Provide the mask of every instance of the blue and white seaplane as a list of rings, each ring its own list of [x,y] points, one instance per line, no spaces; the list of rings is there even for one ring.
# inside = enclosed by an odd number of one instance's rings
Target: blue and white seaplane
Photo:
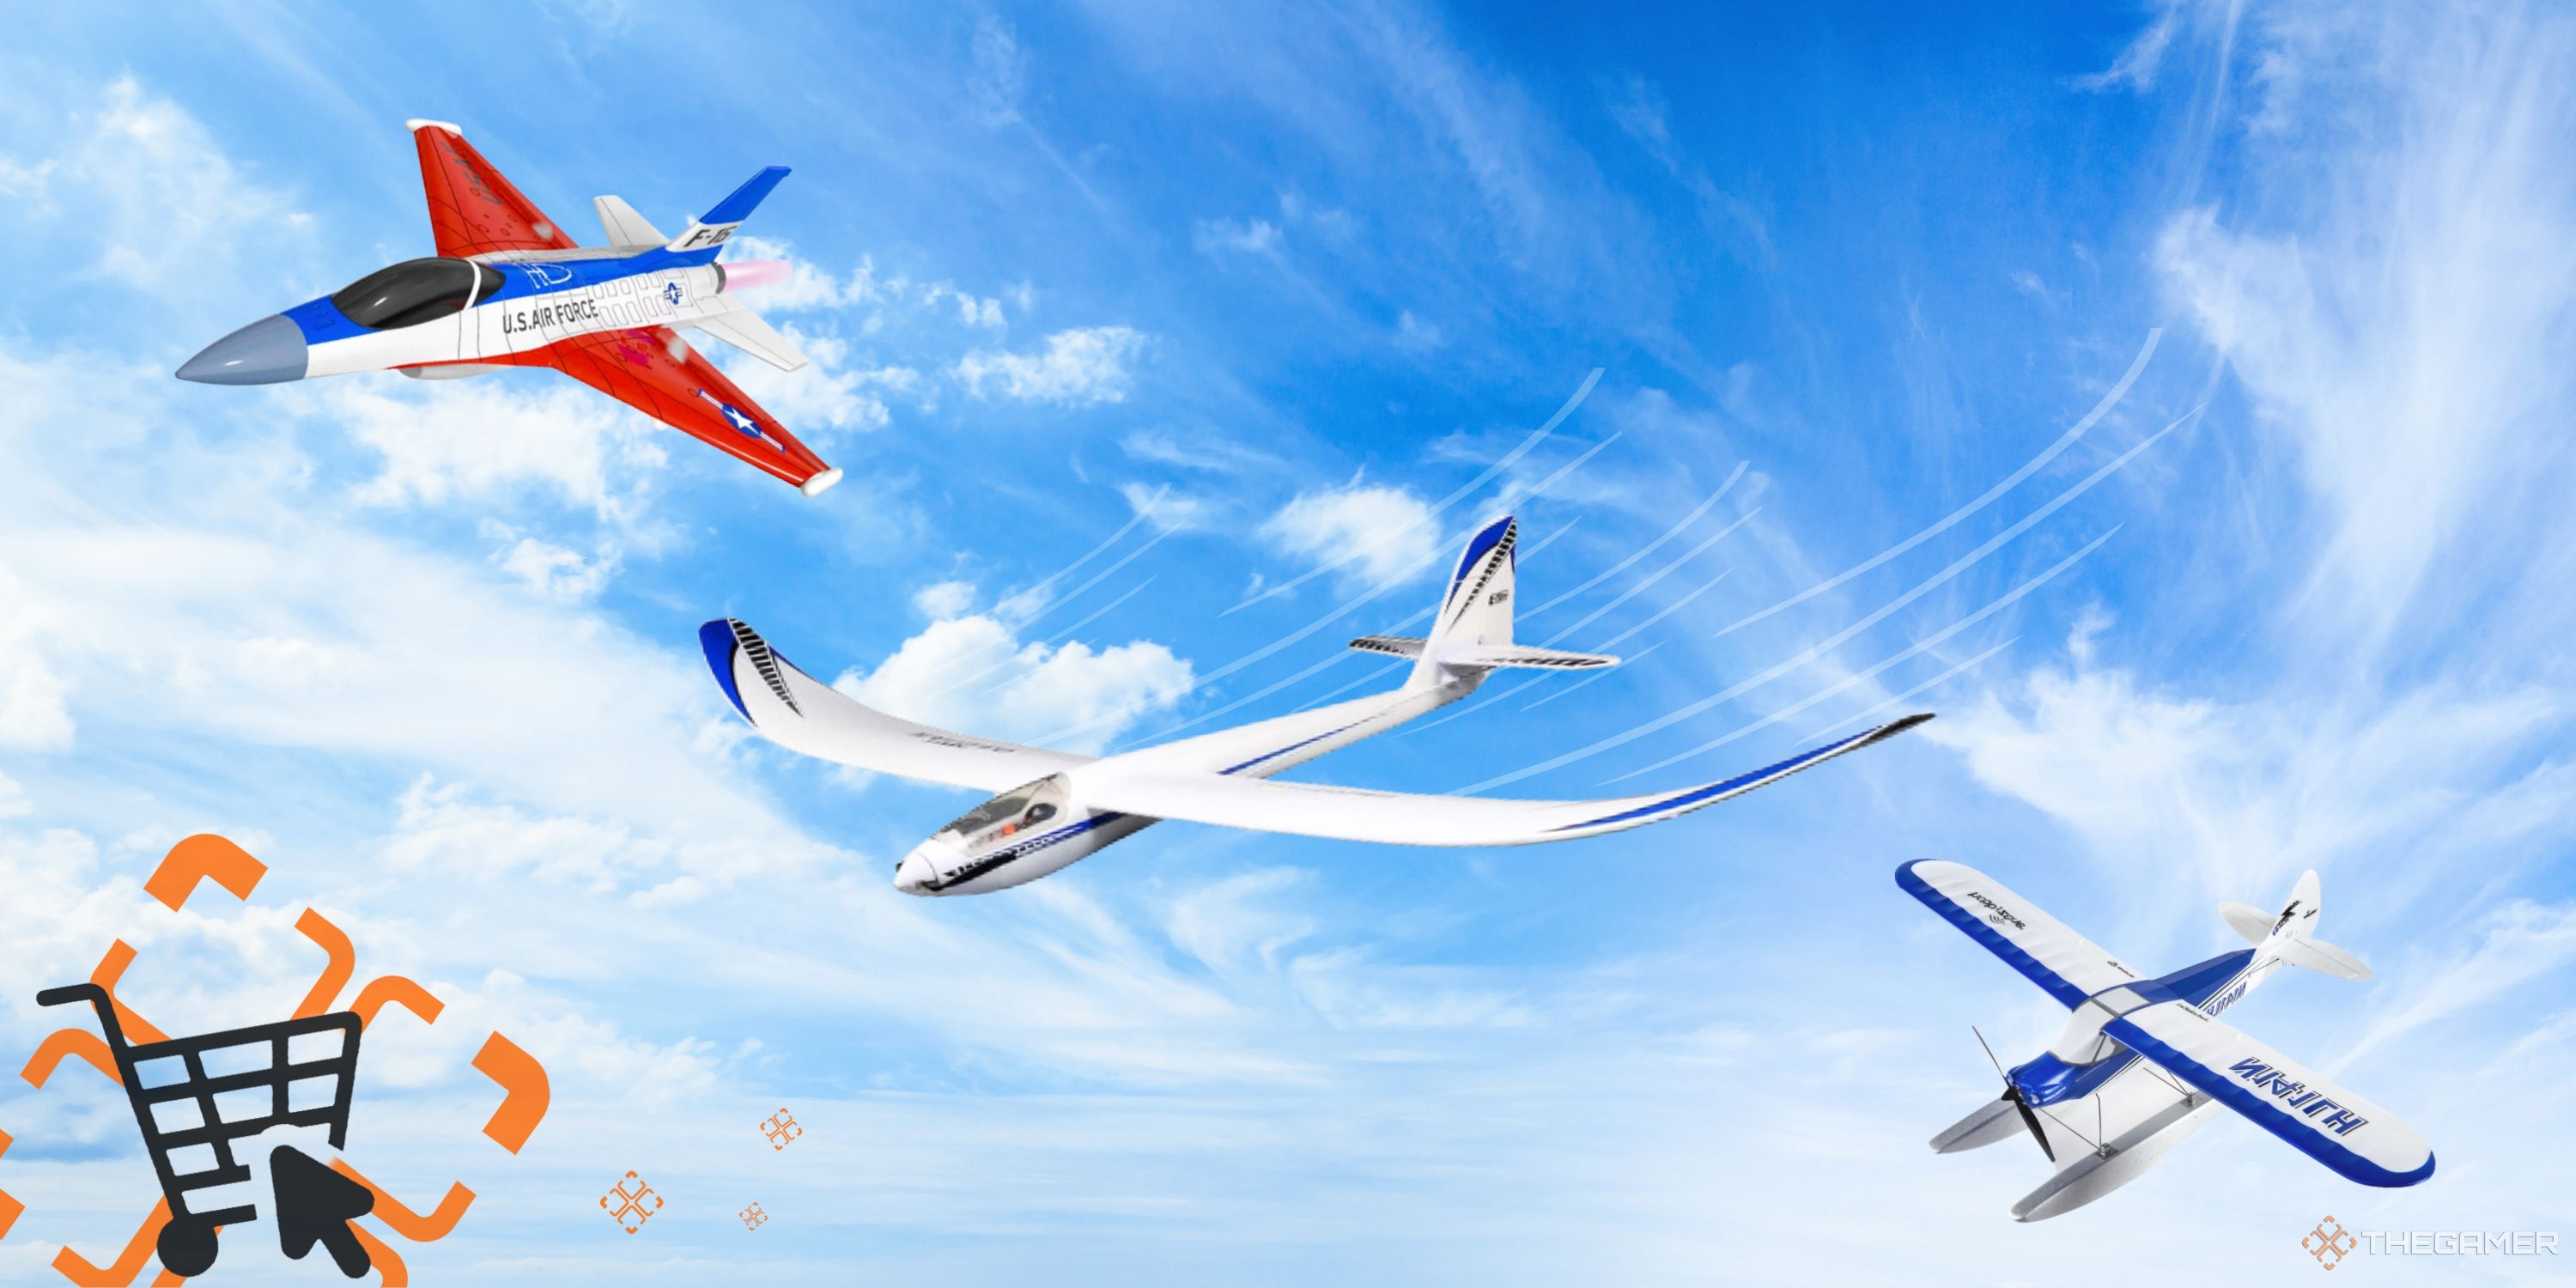
[[[2349,953],[2314,936],[2320,909],[2319,877],[2308,870],[2277,913],[2233,902],[2219,908],[2228,925],[2251,944],[2159,977],[2146,978],[1991,877],[1956,862],[1920,859],[1897,869],[1897,884],[2070,1009],[2067,1024],[2045,1053],[2001,1072],[2004,1094],[1931,1139],[1943,1154],[1989,1145],[2027,1130],[2057,1169],[2051,1179],[2013,1206],[2014,1218],[2027,1222],[2057,1216],[2094,1201],[2137,1178],[2224,1106],[2350,1180],[2377,1187],[2415,1186],[2433,1175],[2435,1158],[2425,1138],[2392,1114],[2217,1019],[2285,964],[2349,980],[2370,979],[2369,968]]]

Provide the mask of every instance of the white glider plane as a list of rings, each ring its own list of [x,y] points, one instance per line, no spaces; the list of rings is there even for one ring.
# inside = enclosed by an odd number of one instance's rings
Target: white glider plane
[[[1457,564],[1427,639],[1365,636],[1353,648],[1416,659],[1407,682],[1390,692],[1098,759],[933,729],[873,710],[790,664],[748,626],[731,618],[707,622],[699,633],[706,657],[729,700],[763,736],[800,753],[876,772],[1000,792],[927,839],[899,862],[897,889],[920,896],[982,893],[1034,881],[1164,818],[1322,838],[1433,846],[1506,846],[1579,839],[1673,818],[1771,783],[1826,760],[1885,740],[1930,718],[1928,713],[1908,716],[1730,779],[1662,794],[1600,800],[1511,800],[1398,793],[1269,780],[1276,774],[1420,717],[1470,695],[1495,668],[1592,669],[1615,665],[1617,658],[1526,647],[1512,643],[1516,525],[1508,515],[1479,530]]]
[[[2091,1203],[2137,1178],[2224,1106],[2350,1180],[2377,1187],[2409,1187],[2431,1177],[2435,1160],[2427,1140],[2395,1116],[2216,1018],[2286,963],[2351,981],[2371,978],[2368,968],[2348,952],[2313,937],[2320,908],[2319,877],[2308,870],[2278,914],[2234,902],[2220,905],[2226,923],[2252,944],[2150,980],[1990,877],[1956,862],[1920,860],[1898,868],[1896,883],[2070,1009],[2067,1025],[2045,1053],[2005,1071],[2005,1093],[1931,1139],[1937,1153],[1982,1147],[2028,1130],[2058,1170],[2011,1210],[2018,1221],[2043,1220]]]

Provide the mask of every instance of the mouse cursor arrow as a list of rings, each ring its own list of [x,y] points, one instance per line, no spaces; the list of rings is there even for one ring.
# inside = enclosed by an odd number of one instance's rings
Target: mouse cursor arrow
[[[289,1259],[303,1259],[319,1241],[346,1278],[360,1278],[370,1269],[370,1257],[349,1223],[373,1210],[374,1192],[293,1147],[279,1145],[270,1155],[270,1173],[276,1200],[276,1221],[281,1249]]]

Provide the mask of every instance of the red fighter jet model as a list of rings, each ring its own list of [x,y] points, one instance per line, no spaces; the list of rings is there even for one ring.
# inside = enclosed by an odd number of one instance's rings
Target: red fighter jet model
[[[740,292],[785,278],[788,266],[778,261],[714,262],[724,243],[789,170],[765,168],[675,238],[666,238],[619,196],[599,196],[593,202],[610,244],[583,248],[496,171],[451,123],[415,119],[407,123],[415,138],[438,256],[384,267],[341,290],[251,324],[216,342],[177,370],[181,379],[214,384],[264,384],[359,371],[397,370],[423,380],[468,377],[519,366],[549,366],[815,496],[841,478],[677,333],[684,328],[707,332],[786,371],[807,365],[793,343],[741,303]]]

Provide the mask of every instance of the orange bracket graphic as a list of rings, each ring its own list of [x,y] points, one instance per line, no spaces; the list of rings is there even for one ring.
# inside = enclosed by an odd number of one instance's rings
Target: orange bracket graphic
[[[444,1008],[444,1004],[420,985],[403,976],[389,975],[377,978],[361,989],[351,1008],[363,1027],[371,1024],[379,1010],[388,1002],[396,1003],[420,1018],[426,1024],[434,1024]]]
[[[494,1031],[474,1058],[471,1064],[504,1089],[505,1097],[484,1125],[484,1134],[514,1155],[519,1152],[550,1106],[550,1081],[539,1061],[502,1035]]]
[[[240,900],[246,901],[267,870],[265,865],[227,839],[211,834],[197,834],[181,840],[167,853],[143,888],[171,910],[179,911],[201,882],[210,878]]]
[[[446,1237],[462,1218],[476,1195],[461,1183],[452,1183],[434,1210],[425,1215],[414,1212],[341,1158],[333,1158],[329,1165],[337,1172],[371,1191],[377,1199],[373,1214],[396,1233],[413,1242],[428,1242]]]
[[[355,957],[353,944],[346,934],[309,906],[299,917],[295,929],[326,951],[326,965],[307,995],[293,1013],[294,1018],[302,1019],[322,1015],[353,976]]]
[[[4,1238],[16,1219],[24,1211],[24,1205],[5,1191],[0,1191],[0,1238]],[[8,1133],[0,1131],[0,1155],[4,1155],[12,1141]]]
[[[120,1022],[134,1044],[166,1041],[167,1036],[116,998],[115,988],[138,951],[119,938],[104,955],[89,980],[107,992]]]
[[[77,1288],[123,1288],[136,1282],[154,1255],[154,1239],[170,1218],[168,1200],[159,1200],[114,1262],[105,1268],[95,1265],[67,1246],[59,1250],[52,1262],[53,1267]]]
[[[112,1052],[101,1038],[87,1030],[65,1028],[49,1034],[40,1044],[21,1073],[22,1079],[41,1090],[63,1059],[75,1056],[84,1060],[112,1081],[122,1085]]]

